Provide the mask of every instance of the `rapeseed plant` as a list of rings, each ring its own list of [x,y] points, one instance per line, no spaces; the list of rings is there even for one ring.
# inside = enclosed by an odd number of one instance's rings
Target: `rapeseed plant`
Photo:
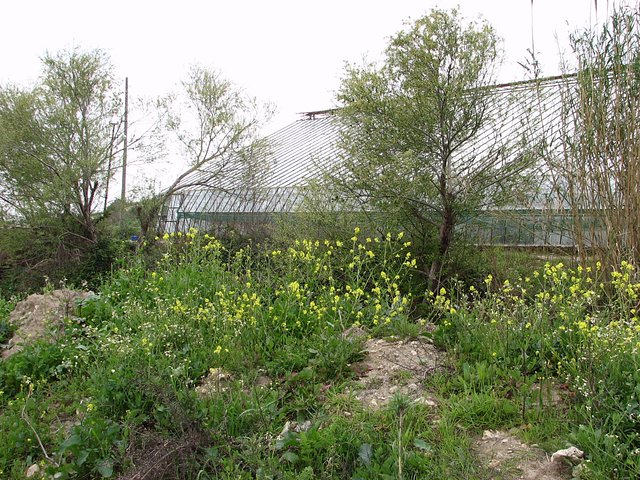
[[[571,414],[576,423],[572,438],[592,457],[586,466],[596,475],[636,478],[640,470],[640,460],[633,452],[640,449],[640,437],[636,432],[640,410],[640,327],[637,314],[640,283],[635,265],[630,262],[622,262],[619,268],[607,273],[598,262],[594,267],[569,268],[562,262],[554,264],[548,263],[531,275],[512,282],[507,281],[492,292],[493,279],[490,275],[484,280],[489,291],[481,296],[475,288],[466,289],[461,286],[449,291],[443,290],[431,298],[432,306],[442,316],[436,339],[458,352],[462,362],[486,362],[513,376],[533,379],[528,392],[522,392],[522,418],[526,421],[527,398],[537,391],[539,396],[538,409],[544,408],[541,394],[544,383],[550,379],[568,385],[572,395],[569,405]]]

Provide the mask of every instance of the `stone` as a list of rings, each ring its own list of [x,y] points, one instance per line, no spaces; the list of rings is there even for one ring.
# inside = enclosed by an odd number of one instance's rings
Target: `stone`
[[[307,420],[301,423],[293,421],[287,421],[284,426],[282,430],[276,439],[276,440],[280,440],[284,439],[286,435],[290,432],[297,433],[305,432],[310,429],[312,424],[310,420]]]
[[[232,379],[231,375],[220,368],[210,368],[208,375],[204,377],[200,385],[197,386],[195,390],[197,394],[204,397],[213,395],[227,390],[228,386]]]
[[[431,399],[422,397],[419,397],[414,400],[414,403],[419,404],[425,405],[431,407],[436,407],[437,403]]]
[[[40,472],[40,468],[38,464],[31,464],[27,469],[25,473],[25,477],[28,478],[32,478],[39,474]]]
[[[18,327],[10,340],[8,348],[2,352],[2,358],[7,358],[21,350],[24,345],[43,338],[47,338],[51,341],[55,341],[56,332],[64,331],[64,319],[72,317],[76,312],[78,303],[89,297],[94,296],[93,292],[85,292],[61,289],[43,295],[33,294],[16,304],[14,310],[10,313],[9,322]]]
[[[490,430],[485,430],[482,436],[482,440],[492,440],[496,439],[501,438],[501,435],[497,432]]]
[[[581,463],[584,458],[584,452],[577,448],[573,446],[569,447],[569,448],[556,451],[551,457],[551,463],[564,463],[568,462],[573,465],[577,465]]]
[[[276,438],[276,440],[282,440],[285,436],[286,434],[290,432],[291,422],[289,421],[287,421],[284,426],[280,433]]]
[[[310,420],[307,420],[302,423],[296,425],[295,430],[297,433],[304,432],[308,431],[311,427],[312,424]]]

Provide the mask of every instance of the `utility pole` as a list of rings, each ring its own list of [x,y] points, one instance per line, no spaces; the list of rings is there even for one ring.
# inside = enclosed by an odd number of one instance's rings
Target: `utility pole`
[[[126,201],[126,170],[127,164],[128,142],[128,76],[125,79],[125,94],[124,117],[124,138],[123,151],[122,174],[122,187],[121,198],[123,213],[123,217]]]
[[[112,166],[113,154],[113,146],[115,139],[115,133],[119,120],[115,113],[110,121],[111,131],[111,135],[109,148],[108,159],[108,167],[105,188],[105,197],[104,202],[103,215],[106,213],[108,202],[109,186]]]

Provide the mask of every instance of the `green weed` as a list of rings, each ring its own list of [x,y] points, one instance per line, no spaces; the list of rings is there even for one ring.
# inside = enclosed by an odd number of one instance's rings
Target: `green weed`
[[[577,446],[585,450],[590,460],[585,467],[594,478],[637,478],[637,453],[640,449],[640,439],[636,433],[640,388],[639,362],[640,328],[638,313],[640,282],[635,266],[624,261],[618,270],[605,273],[599,263],[591,267],[571,269],[560,263],[554,265],[547,263],[544,267],[514,281],[505,280],[496,291],[491,276],[484,281],[491,293],[481,294],[473,287],[458,286],[451,291],[443,290],[432,298],[432,304],[441,317],[440,325],[434,337],[439,344],[457,353],[461,375],[452,381],[457,390],[483,395],[493,392],[512,398],[520,412],[520,421],[529,426],[526,436],[547,442],[555,432],[568,432],[569,426],[548,413],[554,408],[561,411],[567,420],[573,421],[571,437]],[[491,404],[488,398],[479,396],[455,416],[474,427],[477,414],[484,420],[477,425],[490,425],[493,419],[482,416],[483,406]],[[554,406],[549,389],[565,384],[567,388],[559,406]],[[495,408],[497,412],[514,412],[504,404]],[[475,411],[474,418],[466,418],[467,411]],[[455,400],[454,405],[464,404]]]

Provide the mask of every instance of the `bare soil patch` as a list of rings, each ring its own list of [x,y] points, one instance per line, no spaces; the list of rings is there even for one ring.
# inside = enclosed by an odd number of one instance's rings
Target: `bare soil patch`
[[[483,434],[482,438],[478,440],[475,447],[478,457],[488,468],[491,473],[491,479],[510,480],[567,480],[572,478],[572,467],[562,461],[553,461],[542,449],[525,444],[508,432],[487,430]]]
[[[358,376],[358,388],[354,393],[357,399],[361,401],[364,405],[374,409],[382,407],[396,394],[406,395],[415,401],[435,405],[435,400],[425,393],[422,383],[427,376],[438,368],[438,351],[428,339],[420,338],[406,341],[402,340],[369,339],[363,347],[367,352],[365,359],[352,367]]]
[[[183,478],[191,478],[192,472],[191,465],[198,454],[207,444],[207,437],[199,431],[188,431],[178,438],[163,438],[154,432],[138,432],[130,442],[127,453],[127,457],[131,464],[125,473],[117,477],[118,480],[177,480]]]

